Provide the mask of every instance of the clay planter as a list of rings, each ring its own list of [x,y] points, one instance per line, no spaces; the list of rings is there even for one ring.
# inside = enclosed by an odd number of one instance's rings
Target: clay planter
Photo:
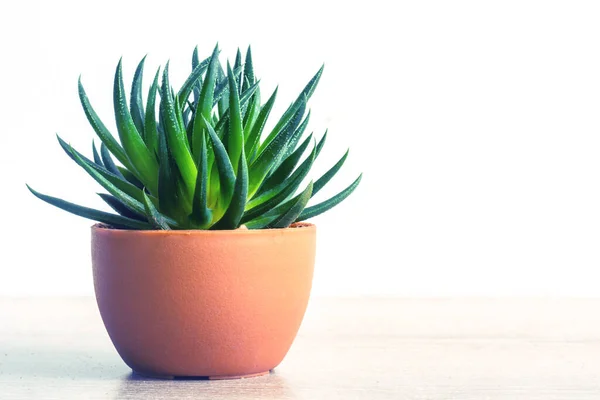
[[[286,229],[218,231],[140,231],[109,229],[99,225],[92,226],[92,256],[95,291],[100,313],[112,342],[125,363],[137,373],[159,377],[193,377],[230,378],[264,374],[276,367],[282,360],[293,342],[305,312],[312,284],[315,252],[316,227],[305,223]]]

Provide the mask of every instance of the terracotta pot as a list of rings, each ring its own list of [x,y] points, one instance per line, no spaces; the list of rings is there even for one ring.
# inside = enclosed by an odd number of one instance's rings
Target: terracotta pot
[[[92,226],[92,256],[95,291],[100,313],[112,342],[125,363],[139,374],[161,377],[191,377],[230,378],[267,373],[281,362],[293,342],[305,313],[312,283],[316,242],[316,226],[304,223],[287,229],[218,231],[138,231],[109,229],[98,225]]]

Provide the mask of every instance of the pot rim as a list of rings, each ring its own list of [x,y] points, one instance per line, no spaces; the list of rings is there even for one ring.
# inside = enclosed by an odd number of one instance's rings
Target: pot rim
[[[256,229],[250,229],[220,230],[146,230],[122,229],[110,227],[104,224],[98,223],[91,226],[93,232],[123,235],[142,236],[204,236],[227,235],[258,235],[271,233],[292,234],[292,232],[307,232],[316,230],[316,225],[303,221],[292,224],[288,227],[284,228]]]

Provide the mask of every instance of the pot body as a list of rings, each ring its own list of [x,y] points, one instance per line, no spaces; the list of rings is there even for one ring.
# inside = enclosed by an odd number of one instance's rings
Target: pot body
[[[94,284],[97,302],[104,324],[116,349],[126,364],[137,373],[160,377],[196,377],[227,378],[261,374],[270,371],[280,363],[291,346],[305,313],[312,284],[316,242],[316,227],[310,223],[291,228],[263,230],[207,231],[134,231],[110,229],[97,225],[92,228],[92,253]]]

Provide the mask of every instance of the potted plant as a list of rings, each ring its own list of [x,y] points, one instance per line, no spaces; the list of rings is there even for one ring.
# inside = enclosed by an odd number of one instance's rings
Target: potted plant
[[[303,185],[326,140],[326,133],[317,141],[313,134],[304,135],[310,116],[306,106],[323,72],[322,66],[269,132],[265,128],[277,95],[277,88],[263,104],[258,81],[255,76],[250,47],[243,62],[239,49],[233,66],[221,67],[218,45],[209,57],[200,62],[196,48],[193,53],[192,72],[178,91],[169,82],[169,63],[155,74],[144,104],[142,93],[142,80],[145,58],[137,65],[128,101],[125,91],[121,60],[116,69],[113,92],[115,117],[120,142],[110,133],[93,108],[79,78],[79,95],[86,117],[101,141],[99,151],[94,144],[91,160],[58,137],[62,149],[109,193],[98,194],[116,214],[80,206],[30,189],[35,196],[59,208],[98,222],[92,229],[92,260],[95,292],[101,316],[110,337],[123,361],[139,374],[161,377],[191,376],[196,377],[227,378],[265,374],[280,363],[292,344],[305,312],[311,288],[315,253],[316,226],[303,221],[327,211],[344,199],[359,185],[360,176],[347,188],[327,200],[307,207],[308,201],[328,183],[345,162],[348,152],[318,179]]]

